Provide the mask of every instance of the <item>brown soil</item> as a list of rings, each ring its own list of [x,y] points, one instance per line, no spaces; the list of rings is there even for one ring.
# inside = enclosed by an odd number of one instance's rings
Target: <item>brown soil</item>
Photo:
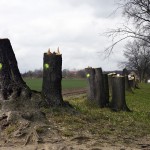
[[[81,88],[83,89],[73,89],[69,90],[71,89],[63,90],[62,95],[65,96],[70,96],[79,94],[83,94],[87,92],[87,89],[85,88]]]
[[[125,139],[121,142],[120,143],[119,137],[110,135],[111,136],[99,135],[99,136],[84,132],[78,133],[76,135],[70,136],[64,136],[61,132],[61,128],[62,128],[61,124],[54,122],[53,118],[49,117],[47,118],[47,122],[45,121],[44,123],[44,119],[43,117],[43,121],[39,121],[39,120],[33,123],[30,119],[29,120],[31,114],[26,113],[28,114],[24,117],[29,119],[25,120],[19,120],[16,124],[12,124],[7,122],[8,116],[1,116],[0,119],[0,127],[1,125],[0,134],[0,150],[142,150],[150,150],[150,135],[140,138],[131,138],[121,137],[121,139]],[[82,89],[78,91],[73,91],[72,93],[78,92],[79,93],[86,89]],[[37,117],[41,118],[40,114],[38,113],[33,115],[37,115]]]
[[[121,144],[117,144],[117,138],[115,144],[113,141],[115,140],[110,138],[112,137],[108,137],[106,141],[106,139],[97,139],[90,136],[81,135],[74,137],[68,138],[60,136],[58,132],[54,137],[54,133],[55,131],[53,129],[53,135],[46,135],[43,142],[41,143],[31,143],[25,146],[24,144],[23,146],[23,140],[22,138],[22,142],[19,142],[15,139],[9,139],[11,140],[5,139],[5,140],[1,138],[0,150],[142,150],[140,149],[146,150],[150,150],[150,137],[146,137],[141,139],[136,139],[132,142],[134,143],[126,144],[128,143]]]

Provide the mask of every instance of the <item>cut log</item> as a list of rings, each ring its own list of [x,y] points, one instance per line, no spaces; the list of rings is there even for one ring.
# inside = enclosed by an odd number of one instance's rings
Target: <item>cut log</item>
[[[62,55],[56,53],[52,53],[48,52],[49,53],[44,53],[43,68],[43,77],[42,90],[42,94],[45,100],[49,106],[58,106],[63,104],[62,91],[61,81],[62,79]]]
[[[105,92],[104,87],[104,83],[102,69],[100,68],[96,68],[95,71],[95,83],[96,93],[95,91],[96,99],[96,103],[97,103],[100,108],[101,106],[101,108],[106,106]]]
[[[92,102],[95,101],[95,70],[93,68],[89,67],[87,68],[85,68],[86,75],[88,84],[87,87],[88,88],[87,91],[87,96],[88,100]]]
[[[104,86],[104,94],[105,92],[104,96],[105,95],[106,106],[109,106],[109,91],[108,78],[108,74],[104,73],[106,74],[103,74]]]
[[[28,98],[31,97],[31,91],[24,81],[23,80],[19,71],[16,58],[14,53],[10,42],[9,39],[0,39],[0,65],[1,63],[0,72],[0,99],[3,100],[7,100],[11,97],[18,97],[22,95],[28,97]]]
[[[119,110],[126,111],[130,111],[126,104],[125,97],[125,77],[123,76],[115,76],[113,77],[112,78],[112,96],[111,109],[115,111],[121,111]]]

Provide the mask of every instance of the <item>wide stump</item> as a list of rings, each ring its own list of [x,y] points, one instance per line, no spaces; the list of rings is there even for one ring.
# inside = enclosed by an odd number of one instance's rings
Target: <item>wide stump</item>
[[[115,76],[113,77],[112,78],[112,96],[111,109],[115,111],[122,111],[120,110],[125,111],[130,111],[126,104],[125,97],[125,77],[123,76]]]

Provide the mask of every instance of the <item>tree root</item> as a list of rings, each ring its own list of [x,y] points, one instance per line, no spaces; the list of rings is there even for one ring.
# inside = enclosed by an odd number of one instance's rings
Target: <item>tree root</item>
[[[33,129],[29,134],[26,139],[24,146],[26,146],[29,142],[33,142],[37,145],[39,143],[43,142],[42,138],[39,136],[36,130],[37,129]]]

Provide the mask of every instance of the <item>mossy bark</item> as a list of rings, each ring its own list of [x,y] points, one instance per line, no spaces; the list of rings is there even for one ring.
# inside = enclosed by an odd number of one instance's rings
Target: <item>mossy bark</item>
[[[44,98],[49,106],[58,106],[63,104],[62,91],[61,83],[62,77],[62,55],[57,55],[56,53],[50,54],[44,53],[43,68],[43,79],[42,90],[42,94]]]

